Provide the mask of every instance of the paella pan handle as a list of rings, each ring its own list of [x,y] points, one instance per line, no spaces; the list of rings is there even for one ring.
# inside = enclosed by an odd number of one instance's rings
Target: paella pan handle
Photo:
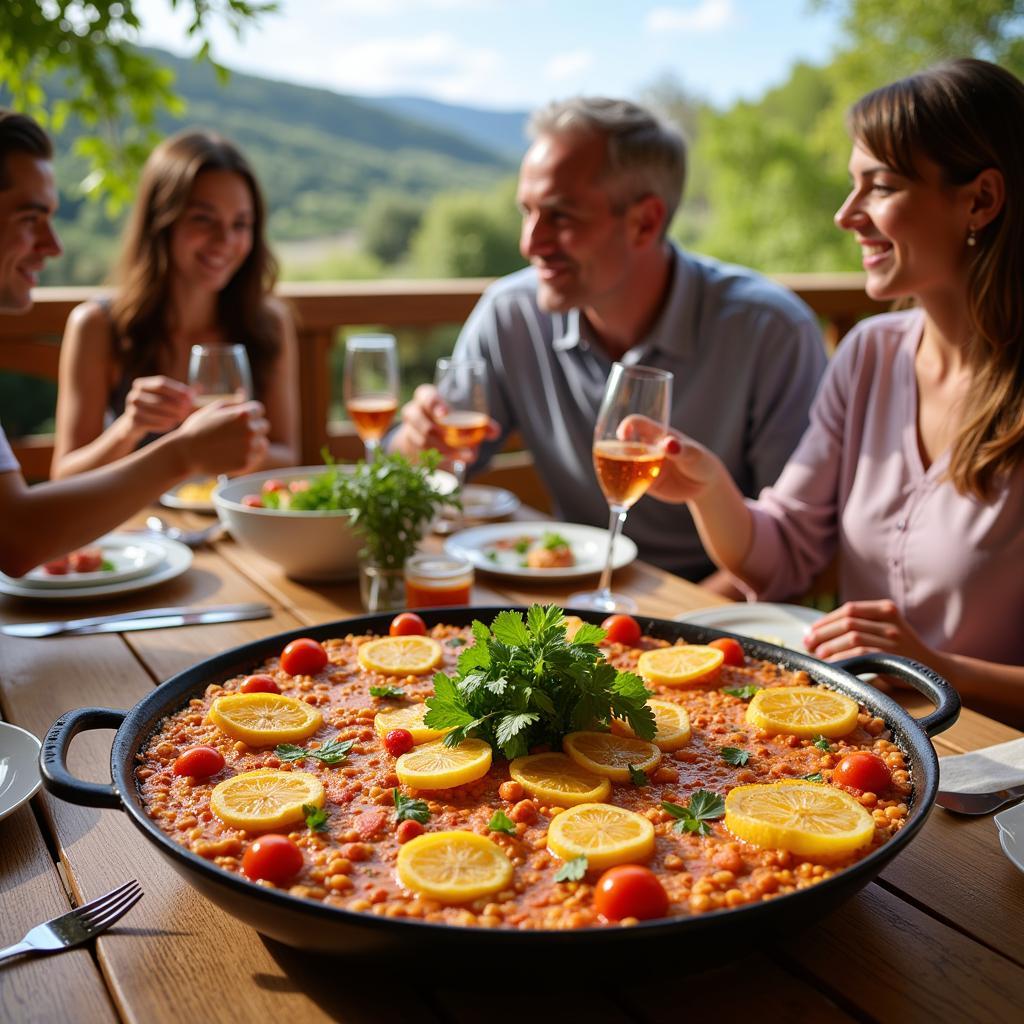
[[[72,740],[79,732],[97,729],[117,729],[127,716],[128,711],[113,709],[88,707],[71,710],[60,717],[49,729],[43,741],[40,757],[40,767],[44,785],[48,791],[68,802],[84,806],[119,809],[122,801],[113,785],[88,782],[77,778],[66,768],[67,752]]]
[[[848,658],[832,664],[854,675],[869,673],[890,675],[908,684],[936,705],[936,710],[916,722],[930,737],[942,732],[955,723],[960,713],[961,701],[958,693],[948,681],[928,667],[905,657],[881,652],[874,652]]]

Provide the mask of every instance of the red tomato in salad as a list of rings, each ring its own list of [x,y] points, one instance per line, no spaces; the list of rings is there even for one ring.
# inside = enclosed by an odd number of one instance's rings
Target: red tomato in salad
[[[412,749],[414,745],[414,739],[411,732],[406,729],[399,728],[388,731],[384,738],[384,745],[389,754],[396,758]]]
[[[210,746],[203,745],[194,747],[186,750],[175,760],[173,768],[174,774],[181,776],[190,776],[196,778],[207,778],[215,774],[224,768],[225,760],[221,752]]]
[[[263,482],[260,490],[264,493],[272,493],[287,490],[287,485],[282,481],[274,477]]]
[[[309,480],[305,479],[298,479],[288,484],[288,490],[293,494],[302,493],[300,492],[308,491],[311,485]]]
[[[389,635],[394,636],[417,635],[426,635],[427,630],[423,619],[417,614],[410,612],[403,612],[396,616],[392,621],[389,628]]]
[[[667,893],[655,874],[643,865],[624,864],[610,868],[601,875],[594,892],[594,907],[601,916],[610,921],[619,921],[627,917],[645,920],[664,916],[668,912],[669,902]]]
[[[102,567],[103,557],[102,549],[97,546],[93,546],[80,549],[73,552],[67,557],[71,571],[83,573],[99,571]]]
[[[66,555],[43,564],[42,568],[44,572],[50,575],[65,575],[69,570],[69,564],[68,557]]]
[[[260,495],[254,494],[247,494],[241,500],[241,504],[246,507],[255,508],[264,508],[263,501]]]
[[[242,863],[243,872],[251,880],[266,880],[278,885],[282,884],[299,872],[303,865],[303,854],[297,845],[286,836],[277,834],[269,834],[259,837],[244,853]]]
[[[608,617],[602,622],[601,627],[607,632],[606,641],[610,643],[618,643],[628,646],[635,646],[639,643],[642,634],[640,626],[636,619],[631,616],[623,614],[615,614]]]
[[[290,642],[283,650],[280,661],[282,669],[290,675],[313,675],[325,667],[328,661],[327,653],[319,642],[309,638],[300,638]]]
[[[264,674],[255,674],[247,677],[239,687],[239,691],[243,693],[256,693],[261,692],[280,694],[280,688],[276,682],[271,676]]]
[[[880,757],[868,751],[856,751],[844,757],[833,770],[832,781],[837,784],[866,792],[880,793],[888,789],[891,784],[891,775],[888,767]]]
[[[741,667],[745,664],[745,656],[742,647],[739,642],[732,638],[720,638],[709,642],[707,646],[713,647],[722,651],[724,655],[724,665],[728,666]]]

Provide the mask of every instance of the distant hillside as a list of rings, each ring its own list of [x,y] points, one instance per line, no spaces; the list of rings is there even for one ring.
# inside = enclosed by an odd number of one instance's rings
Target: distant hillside
[[[448,104],[421,97],[407,96],[365,98],[364,102],[387,111],[412,118],[417,121],[455,132],[489,149],[518,161],[526,147],[525,127],[529,114],[524,111],[498,111]]]

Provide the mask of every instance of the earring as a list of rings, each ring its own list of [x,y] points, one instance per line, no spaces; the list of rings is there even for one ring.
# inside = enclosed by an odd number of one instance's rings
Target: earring
[[[971,228],[969,231],[966,241],[967,247],[975,247],[977,243],[977,239],[975,229]]]

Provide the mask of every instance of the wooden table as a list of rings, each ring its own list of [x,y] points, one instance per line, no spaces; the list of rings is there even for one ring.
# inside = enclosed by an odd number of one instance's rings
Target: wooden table
[[[118,926],[89,947],[48,957],[21,958],[0,966],[0,1021],[153,1022],[477,1021],[580,1020],[588,1022],[679,1021],[697,1013],[707,1020],[740,1020],[749,1012],[785,1020],[1020,1021],[1024,995],[1024,878],[1002,855],[991,818],[963,820],[936,809],[921,833],[875,881],[836,912],[798,934],[781,934],[764,948],[697,971],[682,960],[672,975],[593,969],[584,976],[548,965],[543,977],[523,975],[500,964],[455,964],[436,985],[403,986],[402,964],[387,964],[371,976],[339,960],[314,959],[261,937],[202,898],[174,873],[122,813],[68,805],[43,793],[0,823],[0,946],[17,940],[32,925],[133,877],[141,880],[146,896]],[[0,598],[3,621],[37,620],[149,606],[265,600],[275,608],[271,620],[115,635],[43,640],[0,639],[0,713],[40,737],[59,714],[80,705],[128,708],[163,679],[216,652],[272,633],[360,613],[355,585],[303,587],[228,541],[196,554],[194,567],[182,577],[151,591],[99,605],[38,604]],[[634,594],[644,614],[667,616],[715,602],[706,592],[649,566],[636,564],[616,574],[616,587]],[[1021,735],[1007,727],[966,710],[957,724],[934,743],[941,755],[969,750]],[[74,741],[69,765],[81,778],[108,781],[110,732],[91,732]],[[473,597],[478,604],[559,601],[571,588],[522,589],[495,578],[479,581]]]

